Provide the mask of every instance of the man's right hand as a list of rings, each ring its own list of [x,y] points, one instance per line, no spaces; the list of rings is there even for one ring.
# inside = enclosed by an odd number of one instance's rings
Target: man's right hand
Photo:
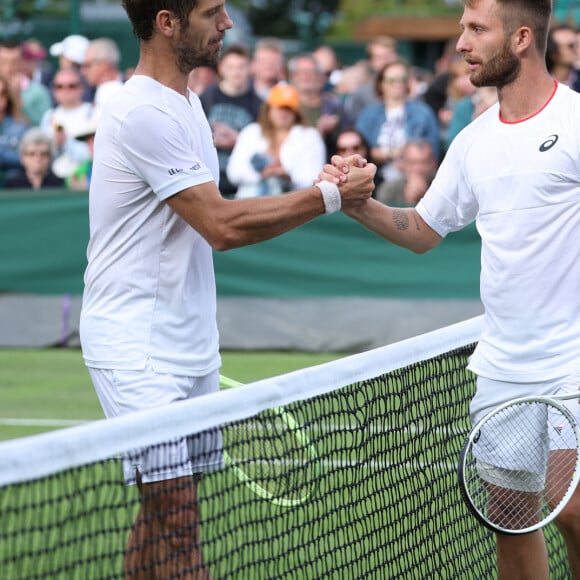
[[[344,181],[338,183],[339,190],[341,194],[342,205],[342,209],[347,209],[353,205],[357,205],[365,201],[370,198],[375,187],[374,178],[377,169],[375,165],[371,163],[366,163],[364,167],[359,167],[355,165],[348,165],[348,178]]]

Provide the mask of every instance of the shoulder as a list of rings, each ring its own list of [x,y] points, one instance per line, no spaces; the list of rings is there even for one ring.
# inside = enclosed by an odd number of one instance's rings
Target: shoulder
[[[366,106],[362,109],[359,115],[359,118],[367,119],[372,118],[381,117],[385,117],[385,108],[383,102],[376,102],[378,103],[373,103]]]

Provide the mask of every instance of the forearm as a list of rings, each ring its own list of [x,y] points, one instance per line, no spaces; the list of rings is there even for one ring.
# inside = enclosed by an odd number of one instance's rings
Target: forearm
[[[347,209],[345,213],[379,236],[395,244],[420,254],[433,249],[442,239],[435,231],[426,224],[414,208],[394,208],[383,204],[373,199],[369,199],[366,203]]]
[[[218,227],[212,228],[213,238],[208,240],[214,249],[222,251],[254,244],[276,237],[304,224],[325,213],[325,209],[320,189],[316,187],[309,188],[288,194],[268,197],[240,199],[227,202],[220,212],[221,216]]]

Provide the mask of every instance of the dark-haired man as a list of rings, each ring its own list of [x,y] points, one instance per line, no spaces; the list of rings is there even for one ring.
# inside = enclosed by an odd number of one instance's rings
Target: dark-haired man
[[[374,166],[351,173],[352,183],[341,186],[326,182],[281,196],[259,199],[225,200],[218,189],[219,165],[210,127],[198,97],[188,89],[188,77],[194,67],[217,65],[226,32],[232,25],[223,0],[126,0],[122,2],[140,42],[140,57],[133,75],[103,108],[96,133],[90,191],[90,236],[81,321],[81,339],[84,358],[107,417],[147,409],[217,391],[220,361],[216,315],[216,297],[212,250],[225,250],[259,242],[291,230],[319,216],[368,199],[373,189]],[[210,572],[202,562],[197,497],[198,473],[221,466],[218,435],[192,446],[185,440],[177,441],[171,452],[172,465],[167,465],[154,449],[124,457],[126,481],[138,483],[142,504],[129,539],[124,562],[126,579],[210,578]]]

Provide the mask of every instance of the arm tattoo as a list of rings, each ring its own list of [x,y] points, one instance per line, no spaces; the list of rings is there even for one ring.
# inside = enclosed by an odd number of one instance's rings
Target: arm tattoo
[[[417,219],[417,215],[416,213],[414,214],[413,215],[416,227],[416,230],[419,231],[421,230],[421,228],[419,220]]]
[[[394,209],[392,213],[393,219],[396,229],[400,230],[404,230],[408,229],[409,225],[409,221],[408,217],[405,212],[399,209]]]

